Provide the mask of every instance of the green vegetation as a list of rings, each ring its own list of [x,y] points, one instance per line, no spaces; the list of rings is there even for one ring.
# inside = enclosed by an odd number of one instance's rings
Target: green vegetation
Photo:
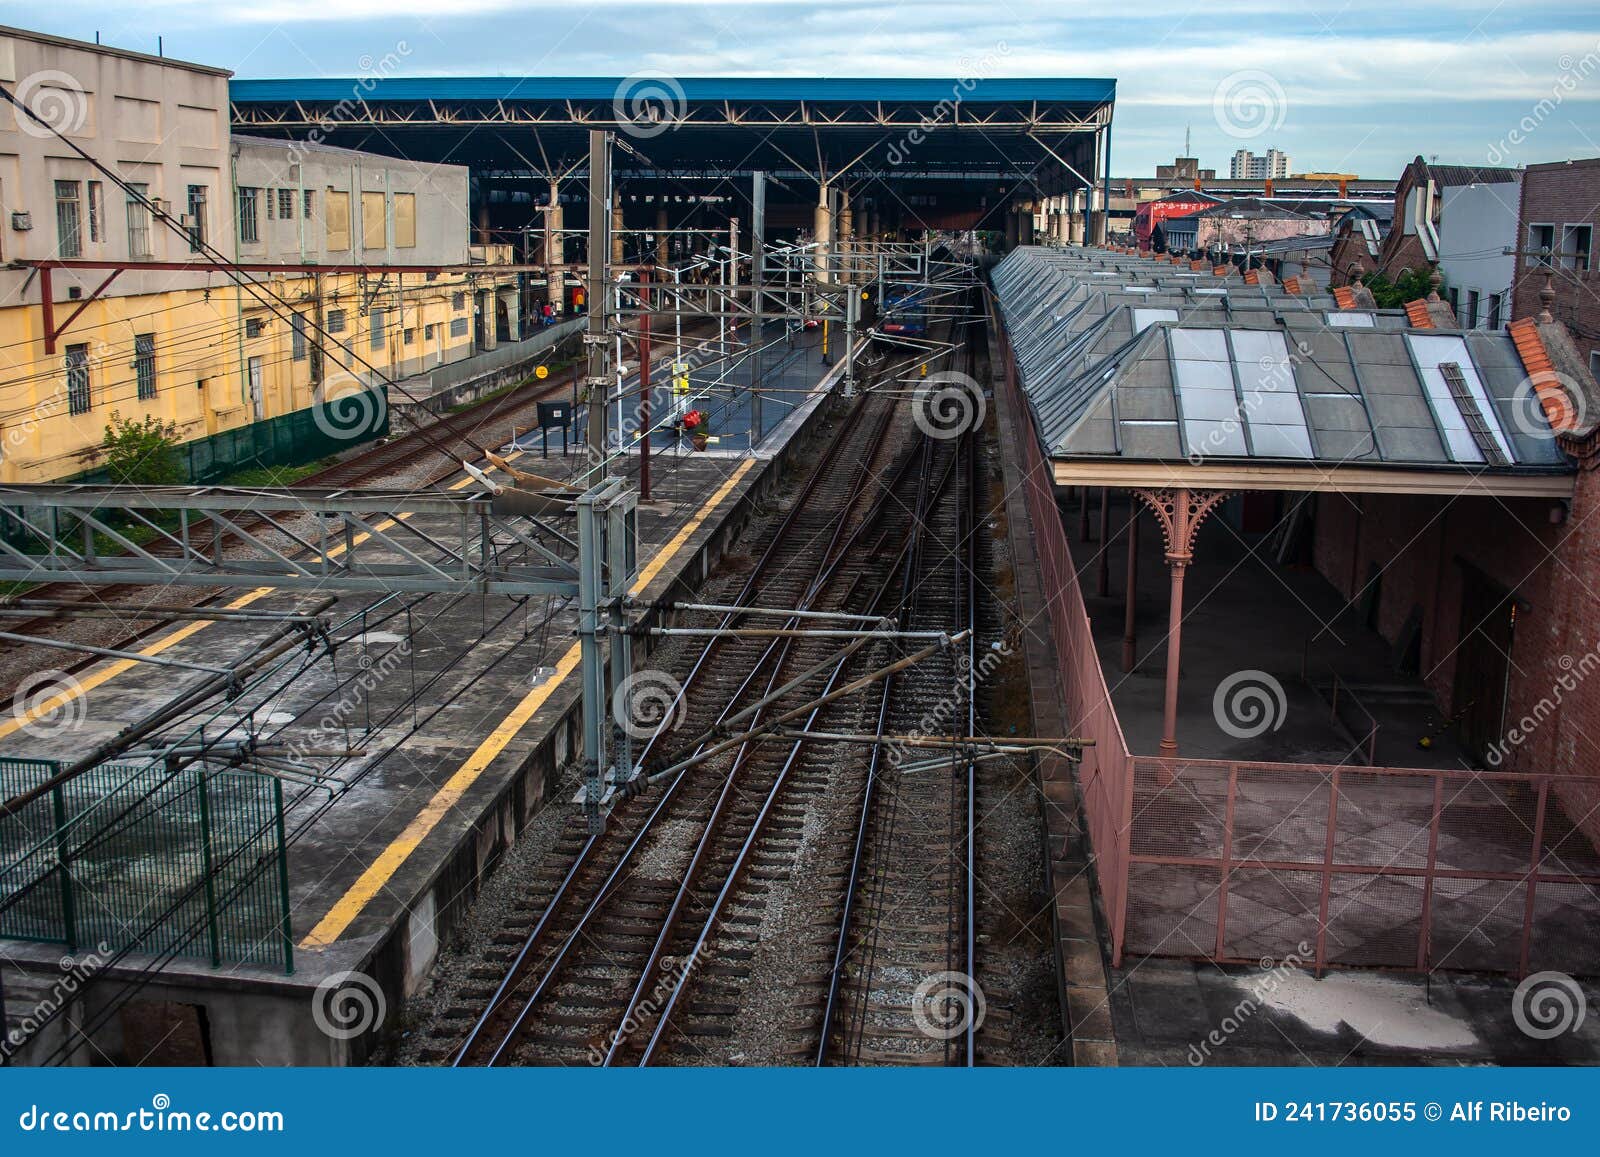
[[[236,487],[284,487],[293,485],[330,465],[334,459],[328,458],[319,461],[293,466],[254,467],[234,472],[223,479],[221,485]]]
[[[1362,283],[1372,292],[1376,305],[1380,308],[1401,308],[1408,302],[1425,298],[1433,290],[1432,271],[1427,269],[1405,269],[1392,281],[1382,273],[1372,272],[1362,277]]]
[[[149,414],[140,421],[124,419],[114,410],[106,427],[102,447],[106,457],[106,468],[113,483],[152,486],[180,484],[184,478],[183,466],[178,453],[178,428],[175,422],[164,422]]]

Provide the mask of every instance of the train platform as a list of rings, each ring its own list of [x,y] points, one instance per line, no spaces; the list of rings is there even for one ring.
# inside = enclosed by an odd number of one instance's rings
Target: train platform
[[[551,793],[557,774],[582,750],[575,611],[545,596],[527,600],[429,595],[405,607],[344,596],[329,616],[342,623],[335,660],[312,665],[268,701],[240,702],[218,716],[219,726],[248,713],[278,741],[306,749],[355,748],[360,754],[337,770],[339,783],[286,793],[287,878],[293,970],[286,973],[274,949],[255,954],[267,963],[213,963],[203,956],[181,955],[166,961],[131,953],[105,972],[144,986],[129,1007],[74,1056],[75,1063],[138,1062],[151,1054],[172,1064],[359,1064],[362,1041],[322,1030],[330,1000],[353,985],[381,1007],[397,1010],[423,980],[486,876],[539,808],[578,806]],[[736,543],[753,510],[765,504],[818,428],[830,421],[827,401],[843,367],[810,367],[811,386],[785,406],[753,455],[663,448],[651,456],[652,493],[639,507],[639,574],[633,592],[646,602],[692,591]],[[0,727],[0,758],[68,759],[167,701],[192,673],[124,660],[80,671],[70,730]],[[207,621],[156,634],[147,647],[167,659],[215,665],[240,659],[260,644],[261,624]],[[62,945],[4,940],[0,952],[7,993],[29,993],[57,970]],[[560,478],[587,464],[581,446],[543,456],[525,443],[509,451],[518,466]],[[306,598],[259,591],[219,599],[265,610],[304,607]],[[637,482],[641,461],[635,453],[621,469]],[[116,988],[91,985],[86,1002]]]

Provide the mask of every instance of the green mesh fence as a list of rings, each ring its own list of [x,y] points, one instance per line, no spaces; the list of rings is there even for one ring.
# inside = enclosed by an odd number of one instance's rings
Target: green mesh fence
[[[247,772],[186,767],[104,765],[58,786],[0,822],[0,937],[63,944],[72,952],[83,946],[207,957],[214,963],[253,963],[292,970],[281,781]],[[48,761],[0,759],[0,789],[6,799],[40,784],[59,769]]]
[[[302,410],[180,444],[176,449],[188,481],[199,484],[213,483],[233,473],[252,468],[301,465],[350,450],[358,444],[389,434],[390,424],[386,390],[378,389],[344,395]],[[103,484],[112,480],[103,468],[78,475],[72,481]]]

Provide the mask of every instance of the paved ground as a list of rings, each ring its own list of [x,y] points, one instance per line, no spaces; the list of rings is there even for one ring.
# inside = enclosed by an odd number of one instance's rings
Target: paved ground
[[[1563,979],[1568,1029],[1543,1039],[1518,1028],[1515,978],[1437,971],[1429,975],[1330,969],[1320,981],[1307,969],[1272,963],[1301,943],[1314,948],[1320,881],[1318,873],[1237,872],[1230,879],[1228,950],[1264,965],[1225,967],[1130,951],[1110,976],[1110,1005],[1121,1064],[1600,1063],[1598,988]],[[1410,863],[1425,853],[1434,795],[1428,780],[1362,778],[1357,714],[1330,712],[1329,671],[1354,688],[1380,724],[1377,759],[1389,765],[1462,768],[1462,755],[1418,681],[1396,675],[1388,644],[1365,627],[1319,574],[1256,561],[1230,526],[1208,523],[1188,576],[1178,737],[1183,757],[1343,764],[1338,850],[1341,862]],[[1134,754],[1155,754],[1160,739],[1168,585],[1159,536],[1146,516],[1140,537],[1137,668],[1122,671],[1126,506],[1112,508],[1108,594],[1097,594],[1100,542],[1083,542],[1076,503],[1067,503],[1064,516],[1119,720]],[[1234,802],[1235,847],[1263,859],[1317,860],[1325,837],[1325,781],[1311,775],[1304,783],[1244,778]],[[1522,898],[1497,885],[1443,882],[1434,896],[1433,960],[1439,966],[1469,954],[1514,970],[1523,917]],[[1151,867],[1135,886],[1130,945],[1139,929],[1160,928],[1159,952],[1209,954],[1216,936],[1215,871],[1201,881],[1193,870]],[[1521,872],[1528,865],[1528,827],[1516,822],[1519,801],[1483,790],[1459,798],[1446,813],[1437,850],[1439,865]],[[1347,905],[1335,894],[1329,954],[1415,953],[1421,881],[1386,878],[1381,885],[1360,884]],[[1224,781],[1189,775],[1178,790],[1145,777],[1136,790],[1135,815],[1160,829],[1160,852],[1216,857],[1226,800]],[[1538,910],[1547,967],[1588,972],[1600,948],[1593,897],[1547,885]],[[1244,670],[1265,671],[1284,689],[1280,727],[1243,740],[1222,730],[1212,699],[1218,684]],[[1565,867],[1587,873],[1600,871],[1600,857],[1582,840],[1559,841]],[[1098,501],[1090,506],[1090,533],[1098,529]],[[1423,733],[1437,736],[1430,750],[1416,746]]]
[[[1463,757],[1421,682],[1395,673],[1389,644],[1362,624],[1332,586],[1312,569],[1279,566],[1251,556],[1247,542],[1217,515],[1202,527],[1195,557],[1186,576],[1178,734],[1181,754],[1197,758],[1233,758],[1330,763],[1355,763],[1367,730],[1358,709],[1350,709],[1349,692],[1337,723],[1330,708],[1330,675],[1334,671],[1379,718],[1378,763],[1391,767],[1461,767]],[[1136,669],[1125,673],[1121,665],[1126,561],[1126,504],[1115,501],[1110,517],[1109,594],[1096,593],[1101,543],[1080,538],[1076,501],[1066,505],[1065,524],[1080,573],[1101,659],[1127,741],[1134,754],[1155,754],[1161,737],[1169,584],[1160,536],[1148,511],[1142,514],[1139,540]],[[1279,726],[1256,738],[1240,739],[1223,731],[1212,709],[1216,686],[1238,671],[1266,671],[1282,687],[1286,704]],[[1098,535],[1098,495],[1090,504],[1090,533]],[[1436,736],[1431,750],[1417,746],[1422,735]]]
[[[1154,1065],[1553,1064],[1600,1064],[1600,992],[1588,986],[1583,1020],[1576,1027],[1542,1040],[1521,1030],[1514,1017],[1516,981],[1437,974],[1431,977],[1366,971],[1329,972],[1320,981],[1306,970],[1281,967],[1227,967],[1167,959],[1153,959],[1113,972],[1112,1008],[1121,1063]],[[1547,1024],[1574,1023],[1576,1003],[1559,1004],[1554,996],[1546,1007],[1565,1019]],[[1530,1027],[1541,1032],[1540,1021],[1529,1019]]]

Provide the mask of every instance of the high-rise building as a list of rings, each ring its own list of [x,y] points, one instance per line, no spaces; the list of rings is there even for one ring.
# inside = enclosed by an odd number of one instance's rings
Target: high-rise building
[[[1238,149],[1232,157],[1230,172],[1231,179],[1283,179],[1290,175],[1290,157],[1276,148],[1269,148],[1264,155],[1258,156],[1245,149]]]

